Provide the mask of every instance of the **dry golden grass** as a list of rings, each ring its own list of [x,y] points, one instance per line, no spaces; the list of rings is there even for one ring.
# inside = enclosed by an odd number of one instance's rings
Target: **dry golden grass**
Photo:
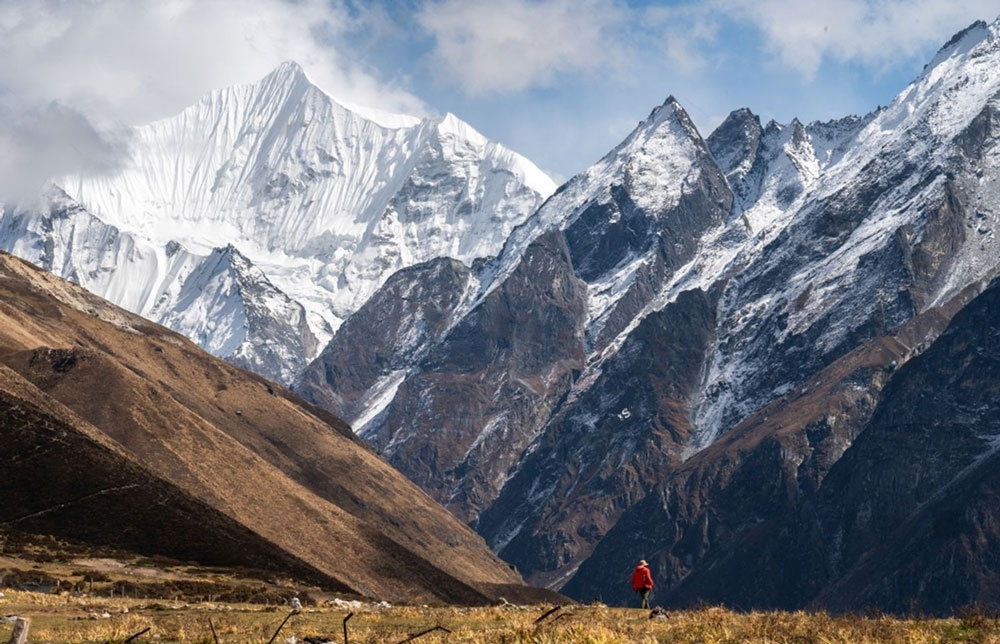
[[[904,619],[888,617],[835,617],[820,613],[757,612],[744,614],[713,608],[667,613],[663,619],[649,619],[647,611],[590,606],[568,607],[536,626],[533,622],[544,610],[536,607],[519,607],[469,609],[448,607],[395,607],[383,610],[362,610],[349,621],[351,643],[395,643],[416,632],[439,625],[452,630],[451,634],[439,632],[419,638],[420,644],[643,644],[668,643],[734,644],[742,641],[773,644],[861,644],[878,643],[923,644],[951,642],[1000,643],[1000,619],[974,614],[946,619]],[[9,591],[0,602],[0,614],[20,614],[31,618],[31,643],[76,644],[117,643],[148,626],[153,628],[138,642],[212,644],[209,620],[214,623],[222,644],[265,644],[287,613],[281,608],[244,605],[181,604],[172,602],[152,603],[148,601],[59,596]],[[347,611],[330,608],[309,608],[289,621],[276,642],[286,643],[291,637],[330,636],[335,642],[342,642],[342,621]],[[10,627],[0,627],[0,641],[5,641]],[[111,616],[92,619],[87,615],[106,612]]]

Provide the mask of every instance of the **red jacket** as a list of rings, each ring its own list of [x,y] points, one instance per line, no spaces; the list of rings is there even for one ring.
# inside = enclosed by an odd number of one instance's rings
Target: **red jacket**
[[[633,590],[637,592],[644,590],[652,590],[654,587],[654,583],[649,568],[645,566],[639,565],[635,568],[631,578]]]

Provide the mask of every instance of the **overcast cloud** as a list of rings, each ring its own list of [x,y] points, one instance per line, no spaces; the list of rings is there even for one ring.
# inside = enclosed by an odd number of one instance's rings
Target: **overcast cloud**
[[[941,46],[948,37],[977,19],[993,20],[1000,11],[1000,3],[995,0],[826,0],[822,2],[803,2],[799,0],[717,0],[706,7],[705,12],[718,14],[750,23],[762,32],[772,53],[787,67],[812,78],[826,59],[865,65],[876,71],[919,55],[929,46]]]
[[[345,101],[422,115],[427,109],[423,102],[403,87],[379,79],[373,70],[341,53],[343,35],[358,27],[359,15],[349,16],[340,4],[323,0],[240,0],[4,0],[0,5],[0,110],[4,116],[0,131],[0,188],[9,199],[12,191],[30,192],[40,179],[68,172],[99,172],[111,168],[128,153],[120,134],[123,124],[141,124],[176,113],[213,89],[258,79],[286,59],[299,61],[317,84]]]

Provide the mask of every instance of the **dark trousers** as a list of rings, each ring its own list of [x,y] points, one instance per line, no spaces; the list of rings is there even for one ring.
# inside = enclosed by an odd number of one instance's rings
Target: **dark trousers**
[[[650,591],[650,589],[644,589],[639,591],[641,596],[641,600],[640,609],[649,609],[649,605],[648,598]]]

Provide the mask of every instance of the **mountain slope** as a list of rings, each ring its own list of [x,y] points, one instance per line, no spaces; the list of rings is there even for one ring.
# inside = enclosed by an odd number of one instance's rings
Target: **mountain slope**
[[[287,383],[312,359],[338,326],[395,270],[444,255],[466,262],[495,254],[507,236],[555,187],[531,162],[483,136],[452,115],[426,120],[345,108],[312,84],[296,64],[286,62],[258,83],[215,91],[177,116],[132,130],[130,156],[119,171],[97,177],[61,177],[43,202],[6,206],[0,221],[0,247],[68,278],[105,298],[195,339],[209,351]],[[233,247],[244,258],[229,285],[220,289],[215,272],[219,253]],[[211,301],[198,301],[189,294],[214,291]]]
[[[307,575],[331,587],[398,601],[484,602],[499,595],[524,596],[519,577],[489,551],[479,538],[359,442],[341,421],[307,404],[269,382],[207,355],[181,336],[113,306],[71,284],[5,254],[0,254],[0,351],[8,408],[4,431],[22,445],[1,484],[5,497],[4,520],[67,537],[102,542],[107,536],[107,515],[88,513],[95,508],[111,512],[122,528],[118,543],[146,553],[169,553],[207,562],[222,560]],[[74,496],[57,461],[78,443],[81,460],[68,471],[86,471],[80,488],[137,490],[116,511],[103,504],[120,497],[89,494]],[[149,526],[141,525],[150,494],[171,505]],[[185,539],[206,529],[204,553]],[[73,434],[75,443],[51,444],[52,432]],[[36,421],[48,428],[43,436],[26,430]],[[25,487],[40,477],[52,480],[52,486]]]
[[[831,471],[818,495],[818,517],[827,530],[842,533],[844,541],[826,549],[826,561],[840,577],[817,597],[818,602],[849,609],[866,603],[901,612],[914,602],[923,609],[941,611],[941,607],[980,604],[994,609],[1000,605],[1000,577],[995,546],[1000,540],[998,508],[997,437],[1000,433],[1000,282],[996,282],[958,314],[945,333],[922,355],[903,367],[885,390],[883,400],[863,434]]]
[[[629,565],[631,552],[644,551],[661,573],[660,603],[685,606],[695,597],[747,609],[766,606],[793,609],[808,606],[845,612],[877,608],[894,612],[951,613],[957,608],[975,603],[992,608],[1000,604],[994,555],[997,539],[995,509],[995,390],[998,284],[968,302],[978,288],[973,288],[944,310],[931,310],[904,325],[897,336],[869,341],[819,374],[804,389],[773,404],[670,473],[655,492],[628,511],[564,590],[573,594],[626,601],[626,589],[606,587],[606,571]],[[906,363],[909,345],[929,329],[939,327],[958,309],[953,321],[925,352]]]
[[[44,534],[66,534],[70,525],[73,536],[84,541],[220,565],[247,565],[262,569],[282,568],[288,575],[301,576],[347,592],[351,589],[266,541],[242,525],[153,474],[103,434],[6,367],[0,365],[0,425],[5,447],[13,457],[6,465],[3,486],[4,499],[0,527]]]
[[[776,521],[797,506],[781,496],[804,485],[814,489],[866,425],[890,370],[926,350],[956,312],[1000,267],[997,237],[1000,172],[996,114],[1000,90],[1000,25],[977,23],[955,37],[890,105],[872,114],[824,123],[763,124],[748,110],[738,110],[705,141],[671,98],[609,155],[565,185],[511,235],[497,259],[479,264],[467,280],[448,284],[448,319],[422,338],[411,359],[358,367],[369,378],[357,387],[349,374],[326,368],[350,360],[337,338],[307,371],[299,390],[347,417],[387,458],[478,529],[498,552],[538,582],[566,588],[581,598],[624,595],[606,591],[609,562],[627,572],[629,560],[682,533],[686,540],[657,561],[655,572],[669,587],[710,588],[710,563],[752,538],[758,509],[737,491],[757,489]],[[415,308],[378,294],[337,332],[356,335],[387,320],[374,339],[394,337],[392,328],[408,328]],[[722,448],[752,428],[763,448],[734,454]],[[733,527],[724,538],[696,536],[720,521]],[[789,407],[783,423],[764,422],[804,395],[809,407]],[[413,269],[393,277],[398,293],[422,272]],[[335,392],[342,387],[362,404],[343,408]],[[759,592],[764,605],[778,604],[780,592]],[[644,509],[664,519],[658,523],[640,521]],[[543,364],[531,364],[538,345],[545,345]],[[687,508],[692,525],[679,518],[674,503]],[[537,264],[543,248],[551,262]],[[816,457],[800,476],[798,466]]]
[[[683,178],[684,188],[656,183],[663,167],[683,166],[700,159],[710,162],[710,153],[681,107],[670,98],[618,148],[590,170],[568,183],[511,236],[499,258],[479,266],[479,275],[460,286],[470,292],[451,296],[466,303],[456,308],[446,336],[420,356],[415,367],[398,385],[391,403],[372,422],[359,429],[385,456],[468,520],[495,499],[506,478],[586,365],[586,356],[600,351],[635,311],[642,309],[694,252],[698,233],[725,220],[731,206],[723,178],[711,164],[705,172],[697,165]],[[390,318],[375,305],[383,299],[377,296],[344,326],[344,335]],[[317,369],[347,356],[339,353],[336,341],[306,373],[316,396]],[[565,231],[543,232],[553,225],[565,225]],[[605,296],[601,291],[614,291],[614,297]]]

